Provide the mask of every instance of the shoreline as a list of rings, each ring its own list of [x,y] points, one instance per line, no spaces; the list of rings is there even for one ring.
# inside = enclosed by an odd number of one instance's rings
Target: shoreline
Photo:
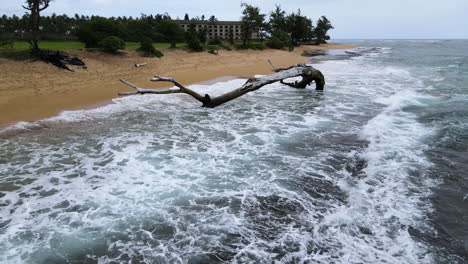
[[[246,78],[251,76],[271,73],[271,66],[266,62],[269,58],[277,67],[284,67],[299,63],[305,63],[310,57],[301,56],[303,49],[316,49],[327,50],[356,48],[355,46],[340,44],[328,44],[317,46],[299,46],[292,52],[268,49],[261,51],[244,50],[236,51],[220,51],[218,56],[205,52],[195,53],[179,50],[164,50],[165,55],[162,59],[141,57],[134,51],[128,51],[123,55],[111,55],[99,52],[79,51],[69,51],[70,54],[79,56],[89,65],[87,70],[77,68],[75,72],[69,72],[41,62],[27,63],[0,59],[0,113],[0,128],[5,128],[20,122],[31,122],[59,115],[61,112],[97,108],[112,103],[112,99],[117,98],[117,93],[132,89],[120,83],[118,79],[124,79],[141,87],[150,88],[162,88],[173,86],[165,83],[153,83],[148,80],[154,75],[158,75],[172,77],[185,85],[201,84],[206,85],[238,78]],[[147,62],[146,67],[136,68],[133,64]]]

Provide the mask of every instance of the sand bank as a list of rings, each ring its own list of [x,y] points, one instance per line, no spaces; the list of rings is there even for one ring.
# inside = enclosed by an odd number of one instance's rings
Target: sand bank
[[[124,79],[142,87],[149,88],[167,87],[169,84],[153,83],[148,80],[154,75],[170,76],[187,85],[195,83],[199,83],[228,76],[248,77],[258,74],[270,74],[272,70],[266,60],[271,59],[276,66],[281,67],[304,62],[308,59],[300,55],[304,49],[347,49],[355,47],[348,45],[332,44],[317,46],[303,46],[296,48],[294,52],[275,50],[254,51],[250,50],[236,51],[220,51],[218,56],[206,52],[200,53],[191,53],[181,50],[164,50],[165,55],[162,59],[152,58],[142,58],[134,51],[127,51],[124,55],[114,56],[98,52],[78,51],[69,52],[83,59],[88,64],[88,69],[78,69],[74,72],[68,72],[42,62],[17,62],[0,58],[0,126],[21,121],[31,121],[56,115],[62,111],[87,108],[105,103],[116,97],[118,92],[132,90],[120,83],[118,79]],[[149,63],[143,68],[135,68],[134,63]]]

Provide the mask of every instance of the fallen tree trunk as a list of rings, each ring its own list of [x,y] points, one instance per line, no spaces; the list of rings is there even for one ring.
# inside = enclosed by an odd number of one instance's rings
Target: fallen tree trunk
[[[313,82],[316,84],[316,90],[323,90],[325,85],[325,79],[322,73],[313,67],[304,64],[300,64],[286,68],[276,68],[270,63],[273,68],[274,74],[269,75],[257,78],[249,78],[243,86],[232,91],[213,98],[209,94],[202,95],[184,86],[172,78],[154,76],[150,81],[159,82],[171,82],[178,88],[160,89],[143,89],[124,80],[119,80],[123,83],[135,89],[135,91],[119,93],[119,96],[141,94],[159,94],[180,93],[184,93],[189,95],[201,102],[203,107],[213,108],[235,99],[247,93],[257,90],[266,85],[274,83],[279,81],[284,84],[294,88],[305,88]],[[294,77],[302,77],[302,79],[293,83],[287,82],[283,80]]]

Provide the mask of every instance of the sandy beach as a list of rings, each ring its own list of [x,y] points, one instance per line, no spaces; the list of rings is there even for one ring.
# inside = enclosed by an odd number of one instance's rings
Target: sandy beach
[[[239,51],[220,51],[218,55],[212,55],[206,52],[200,53],[191,53],[181,50],[164,50],[165,55],[162,59],[154,58],[143,58],[134,51],[127,51],[122,55],[115,56],[99,52],[79,51],[69,51],[70,54],[80,56],[86,63],[89,69],[76,69],[76,72],[69,72],[41,62],[22,62],[0,59],[0,127],[21,121],[32,121],[57,115],[62,111],[89,108],[104,104],[116,97],[118,92],[129,91],[130,88],[120,83],[118,79],[124,79],[144,88],[157,88],[170,86],[169,84],[153,83],[148,80],[154,75],[173,77],[185,85],[204,82],[226,76],[246,77],[258,74],[271,74],[271,66],[266,62],[269,58],[278,68],[304,62],[309,58],[300,55],[304,49],[349,49],[355,46],[336,44],[327,44],[319,46],[304,46],[298,47],[292,52],[270,49],[262,51],[243,50]],[[146,67],[138,68],[134,67],[134,63],[147,63]]]

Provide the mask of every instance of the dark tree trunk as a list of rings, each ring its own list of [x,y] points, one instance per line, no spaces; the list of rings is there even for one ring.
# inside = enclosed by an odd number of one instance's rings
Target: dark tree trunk
[[[39,48],[39,43],[38,45],[39,40],[40,24],[40,12],[44,10],[49,7],[51,0],[27,0],[26,2],[26,6],[22,7],[30,11],[30,28],[32,36],[32,38],[29,42],[31,46],[31,50],[33,54],[38,54],[40,49]]]
[[[39,43],[38,45],[39,37],[39,25],[40,21],[39,4],[35,2],[31,11],[31,25],[32,33],[31,48],[33,52],[33,53],[37,53],[39,50]]]

